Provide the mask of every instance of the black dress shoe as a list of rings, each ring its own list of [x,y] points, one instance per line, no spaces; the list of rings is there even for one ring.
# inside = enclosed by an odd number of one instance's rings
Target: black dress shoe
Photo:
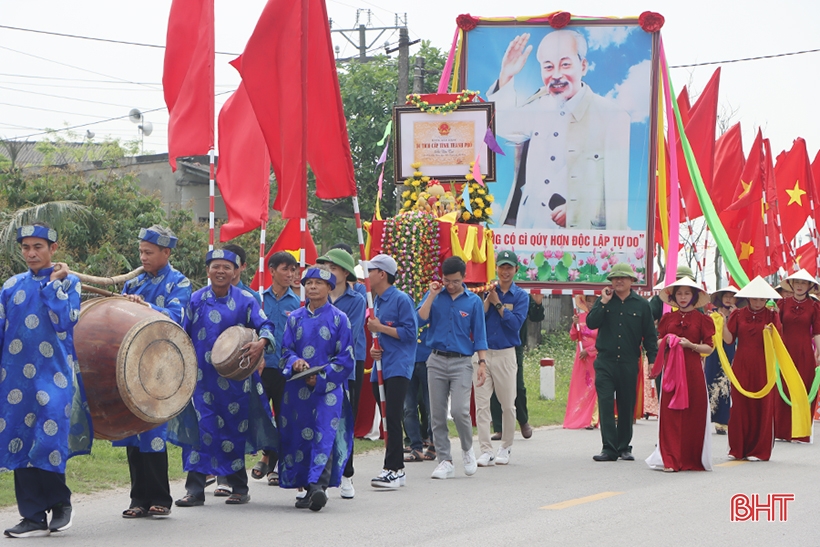
[[[605,452],[601,452],[600,454],[597,454],[593,456],[593,460],[598,462],[613,461],[617,461],[617,457],[614,457],[609,454]]]
[[[627,461],[634,461],[635,458],[634,458],[633,454],[629,451],[625,451],[621,453],[620,458],[621,459]]]
[[[491,436],[491,440],[501,440],[502,436],[502,433],[500,432],[496,432]]]

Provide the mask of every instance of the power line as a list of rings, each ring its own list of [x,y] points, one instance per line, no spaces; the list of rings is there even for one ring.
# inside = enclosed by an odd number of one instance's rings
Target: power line
[[[63,96],[27,90],[23,90],[4,86],[0,86],[0,89],[17,92],[62,99],[96,104],[126,108],[131,108],[131,106],[119,104],[103,102],[95,100]]]
[[[0,28],[19,31],[76,39],[125,45],[144,47],[159,49],[167,49],[164,45],[127,41],[71,34],[54,32],[4,25],[0,25]],[[222,55],[238,56],[238,53],[224,52],[217,51],[214,53]]]
[[[116,80],[136,85],[142,85],[149,88],[152,87],[146,85],[113,76],[68,64],[32,54],[24,52],[3,46],[0,46],[1,49],[49,62],[68,67],[74,69],[94,74]]]
[[[673,69],[680,68],[686,68],[719,64],[725,64],[774,58],[798,55],[811,53],[820,52],[820,48],[816,49],[806,50],[761,56],[715,61],[679,65],[675,65],[668,67]]]

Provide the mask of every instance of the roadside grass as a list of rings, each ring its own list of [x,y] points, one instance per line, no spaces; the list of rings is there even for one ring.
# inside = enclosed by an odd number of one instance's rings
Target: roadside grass
[[[524,374],[528,400],[529,422],[533,427],[559,424],[563,421],[575,350],[575,346],[566,333],[545,334],[543,344],[525,351]],[[73,493],[86,494],[131,485],[125,448],[113,447],[109,441],[98,440],[94,442],[91,455],[72,458],[66,464],[66,481]],[[540,358],[549,357],[555,359],[555,400],[540,399]],[[0,508],[16,504],[12,473],[1,473],[0,478]],[[183,478],[181,448],[168,444],[169,478],[175,480]],[[356,439],[354,449],[356,455],[375,450],[383,450],[383,440]],[[258,461],[258,456],[250,455],[246,459],[246,465],[249,470]],[[122,511],[128,507],[129,500],[126,493],[122,501]],[[457,435],[454,424],[449,422],[451,436]]]

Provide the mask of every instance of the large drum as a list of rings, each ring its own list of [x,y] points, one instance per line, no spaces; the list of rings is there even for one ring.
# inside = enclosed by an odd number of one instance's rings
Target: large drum
[[[96,438],[117,440],[149,430],[171,419],[184,409],[193,395],[197,377],[197,361],[194,347],[189,337],[181,327],[164,315],[144,305],[131,302],[123,297],[95,298],[82,304],[79,322],[74,329],[75,348],[85,388]]]

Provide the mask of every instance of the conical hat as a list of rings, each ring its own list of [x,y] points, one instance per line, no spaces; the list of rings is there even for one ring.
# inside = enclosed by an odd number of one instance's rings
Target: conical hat
[[[710,301],[708,293],[704,291],[693,281],[689,277],[684,277],[670,284],[659,293],[659,298],[665,303],[673,306],[677,306],[676,302],[672,299],[672,294],[676,287],[689,287],[693,289],[693,293],[697,294],[697,299],[694,303],[694,308],[700,308],[706,306]]]
[[[787,277],[781,281],[780,286],[785,290],[792,292],[794,292],[791,283],[792,280],[801,280],[809,282],[811,285],[808,292],[813,293],[818,291],[818,283],[816,279],[804,269],[802,269],[797,272]]]
[[[742,289],[734,295],[738,298],[759,298],[776,300],[782,298],[762,277],[757,276]]]
[[[731,285],[726,287],[719,289],[711,293],[711,300],[712,304],[716,307],[722,307],[722,298],[725,293],[731,293],[735,296],[739,289]],[[742,307],[743,304],[745,304],[745,300],[737,302],[737,307]]]

